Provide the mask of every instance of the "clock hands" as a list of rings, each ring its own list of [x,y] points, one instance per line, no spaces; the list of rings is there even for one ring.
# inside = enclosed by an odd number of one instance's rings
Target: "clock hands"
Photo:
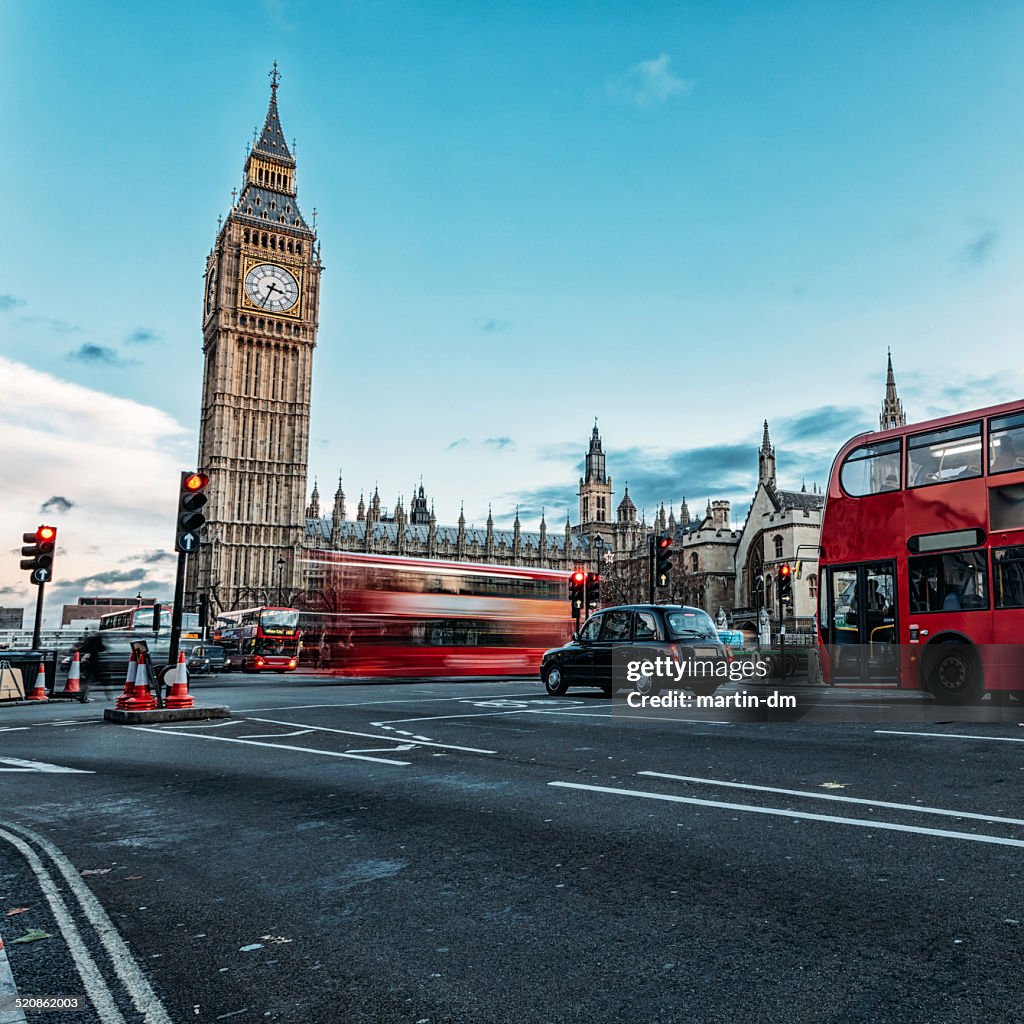
[[[266,294],[261,304],[261,306],[265,308],[267,302],[270,298],[273,291],[279,290],[274,282],[271,282]]]

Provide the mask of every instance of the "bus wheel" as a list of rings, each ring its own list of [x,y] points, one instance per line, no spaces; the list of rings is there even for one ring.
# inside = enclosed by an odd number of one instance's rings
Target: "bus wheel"
[[[567,689],[567,685],[559,667],[556,665],[550,667],[546,672],[544,678],[544,684],[548,694],[554,696],[560,696],[564,695]]]
[[[796,675],[799,665],[797,657],[791,653],[787,653],[784,657],[782,663],[782,670],[783,678],[790,678]]]
[[[930,658],[926,674],[926,687],[940,703],[950,705],[963,705],[978,700],[984,691],[981,665],[976,650],[968,644],[954,642],[939,645]]]

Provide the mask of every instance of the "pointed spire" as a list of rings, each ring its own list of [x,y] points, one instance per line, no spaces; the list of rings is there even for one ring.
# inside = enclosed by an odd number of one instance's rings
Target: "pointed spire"
[[[771,443],[769,434],[768,421],[764,420],[762,445],[759,451],[759,483],[774,488],[776,484],[776,465],[775,450]]]
[[[802,478],[801,494],[802,493],[807,493],[806,483],[805,478]]]
[[[487,519],[486,524],[489,530],[493,530],[494,523],[492,513],[492,507],[490,501],[488,504],[488,515]]]
[[[887,430],[906,425],[906,418],[902,403],[898,395],[896,387],[890,349],[887,355],[887,370],[885,395],[879,420],[880,430]]]
[[[271,81],[271,94],[265,122],[261,133],[252,150],[253,154],[272,157],[294,168],[295,162],[289,149],[281,126],[277,106],[277,92],[281,77],[275,60],[273,69],[268,76]]]
[[[760,450],[764,453],[770,453],[773,451],[770,440],[768,422],[765,418],[763,426],[763,436],[762,445]]]

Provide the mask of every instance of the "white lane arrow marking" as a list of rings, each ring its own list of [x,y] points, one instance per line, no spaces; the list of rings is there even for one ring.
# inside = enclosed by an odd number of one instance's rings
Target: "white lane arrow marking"
[[[365,754],[381,752],[394,753],[405,752],[416,749],[417,745],[409,743],[392,748],[378,748],[354,749],[349,749],[346,753],[355,754]]]

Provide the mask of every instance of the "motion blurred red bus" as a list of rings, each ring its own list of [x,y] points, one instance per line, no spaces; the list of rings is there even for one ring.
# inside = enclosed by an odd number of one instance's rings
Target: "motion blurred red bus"
[[[316,653],[310,664],[346,676],[426,677],[431,676],[535,675],[544,651],[567,641],[573,629],[568,598],[569,572],[343,552],[318,552],[313,565],[322,572],[324,600],[330,611],[302,613],[306,654]]]
[[[226,670],[238,669],[247,672],[275,671],[281,673],[295,670],[298,663],[300,635],[299,611],[293,608],[275,607],[256,607],[243,610],[223,612],[217,617],[213,632],[213,641],[224,649]]]
[[[832,467],[820,538],[819,653],[825,680],[834,683],[880,683],[928,690],[942,703],[963,704],[978,700],[985,691],[1005,691],[1024,701],[1024,400],[877,433],[856,436],[841,449]]]

